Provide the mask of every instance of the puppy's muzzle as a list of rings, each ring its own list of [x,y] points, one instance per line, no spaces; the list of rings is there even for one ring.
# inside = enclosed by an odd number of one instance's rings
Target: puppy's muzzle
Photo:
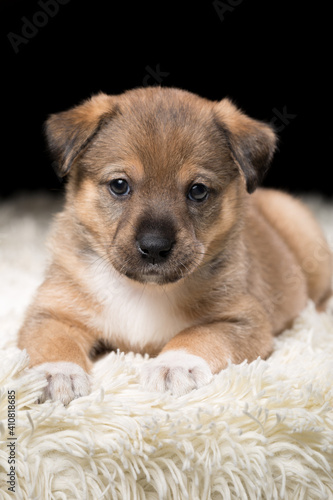
[[[186,238],[186,233],[180,229],[170,215],[162,217],[153,217],[151,213],[149,216],[144,217],[131,227],[136,227],[133,240],[126,239],[118,250],[120,259],[113,264],[124,275],[129,278],[142,283],[164,284],[177,282],[190,272],[196,264],[197,260],[193,258],[193,242],[192,238]]]
[[[157,230],[145,232],[137,237],[137,246],[139,253],[144,260],[148,263],[155,264],[163,264],[169,257],[171,253],[172,248],[175,242],[165,231]]]

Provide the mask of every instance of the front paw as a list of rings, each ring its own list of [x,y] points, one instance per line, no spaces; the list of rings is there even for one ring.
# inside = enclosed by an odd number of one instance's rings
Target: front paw
[[[36,370],[45,374],[48,382],[48,384],[45,388],[39,401],[41,403],[48,399],[55,400],[60,400],[65,406],[72,400],[89,394],[90,390],[90,380],[89,376],[80,366],[75,363],[69,362],[47,362],[35,367]]]
[[[189,354],[182,350],[171,350],[159,355],[156,359],[147,363],[142,369],[140,381],[144,388],[150,391],[164,392],[170,390],[173,395],[180,396],[209,383],[212,378],[212,373],[207,362],[202,358],[195,355]]]

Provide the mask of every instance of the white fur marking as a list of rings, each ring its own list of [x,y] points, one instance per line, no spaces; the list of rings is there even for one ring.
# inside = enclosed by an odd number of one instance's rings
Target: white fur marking
[[[86,274],[86,281],[85,285],[93,294],[103,307],[102,313],[91,319],[91,326],[102,332],[105,338],[116,345],[118,341],[126,344],[133,350],[143,350],[147,344],[160,349],[172,338],[178,333],[192,324],[181,315],[177,304],[179,300],[179,295],[158,285],[144,285],[133,281],[121,275],[110,266],[103,266],[90,264],[90,273]]]
[[[147,362],[142,370],[141,377],[141,383],[146,390],[162,392],[169,390],[176,396],[180,396],[209,383],[212,378],[212,373],[207,362],[202,358],[198,356],[190,354],[183,350],[170,350]]]

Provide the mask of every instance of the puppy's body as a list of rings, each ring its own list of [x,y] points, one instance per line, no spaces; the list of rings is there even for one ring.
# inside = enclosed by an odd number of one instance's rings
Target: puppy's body
[[[66,403],[73,398],[87,393],[89,384],[86,374],[91,366],[90,354],[95,344],[101,339],[114,348],[158,356],[144,368],[142,383],[152,390],[170,389],[178,395],[206,383],[228,363],[267,357],[271,353],[273,336],[289,325],[311,297],[319,307],[329,298],[331,281],[331,255],[319,227],[303,205],[285,194],[271,190],[253,191],[274,150],[275,139],[270,127],[244,116],[228,101],[213,103],[179,90],[154,88],[129,92],[119,97],[101,95],[71,111],[52,117],[49,122],[49,137],[64,174],[71,167],[64,211],[57,217],[51,241],[53,261],[32,305],[20,333],[19,346],[28,350],[32,366],[38,366],[48,374],[49,384],[45,397],[59,398]]]

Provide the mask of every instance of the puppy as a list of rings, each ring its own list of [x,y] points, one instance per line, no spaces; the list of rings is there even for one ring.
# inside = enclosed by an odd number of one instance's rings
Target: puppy
[[[19,347],[28,351],[32,366],[44,372],[49,383],[42,398],[58,399],[67,405],[72,399],[89,394],[89,373],[94,353],[103,340],[110,348],[149,354],[155,359],[147,361],[141,376],[142,386],[151,391],[169,391],[178,396],[206,384],[230,362],[237,363],[268,357],[272,350],[273,337],[286,328],[305,306],[309,297],[321,309],[331,294],[332,259],[328,246],[318,225],[305,207],[290,196],[274,190],[256,189],[268,166],[276,146],[276,136],[270,125],[250,118],[237,109],[228,99],[212,102],[182,90],[153,87],[129,91],[119,96],[98,95],[71,110],[53,115],[46,122],[46,135],[60,175],[68,177],[64,210],[56,217],[50,244],[52,260],[19,333]]]

